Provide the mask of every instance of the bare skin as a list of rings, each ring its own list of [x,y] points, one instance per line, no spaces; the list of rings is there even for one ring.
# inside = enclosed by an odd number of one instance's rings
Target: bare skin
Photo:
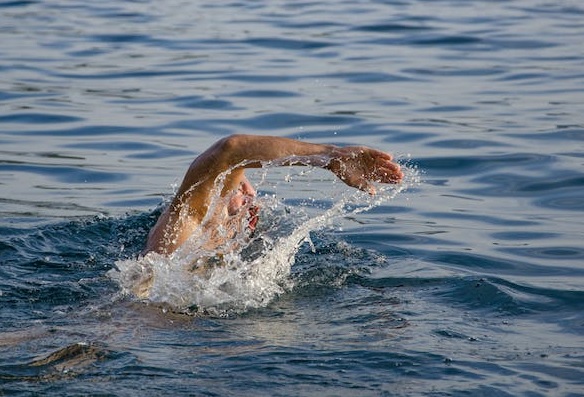
[[[164,254],[170,254],[183,244],[201,224],[205,218],[210,207],[216,180],[227,172],[220,197],[226,198],[228,215],[236,214],[246,205],[251,217],[249,221],[251,228],[255,227],[257,209],[248,205],[256,194],[254,189],[245,176],[245,168],[258,168],[267,163],[283,166],[288,165],[301,165],[318,167],[329,170],[348,185],[375,195],[374,182],[383,183],[398,183],[404,178],[399,165],[392,161],[392,156],[381,151],[362,146],[339,147],[332,145],[314,144],[281,137],[246,135],[232,135],[218,141],[194,160],[190,166],[174,198],[168,207],[162,214],[149,234],[144,253],[152,251]]]

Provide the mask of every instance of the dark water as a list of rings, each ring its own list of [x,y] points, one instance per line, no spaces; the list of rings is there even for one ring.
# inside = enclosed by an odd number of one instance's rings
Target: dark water
[[[380,1],[244,2],[31,0],[0,1],[0,390],[3,395],[149,395],[362,396],[399,395],[584,396],[584,46],[584,6],[578,1]],[[300,247],[286,290],[262,306],[222,316],[188,316],[122,296],[119,285],[107,275],[117,261],[136,256],[164,198],[169,196],[192,158],[219,138],[235,132],[269,134],[337,144],[366,144],[391,152],[421,176],[421,182],[369,211],[335,220],[334,225],[311,233],[311,243]],[[275,189],[295,213],[296,195],[320,197],[323,209],[333,204],[329,180],[315,181],[295,189]]]

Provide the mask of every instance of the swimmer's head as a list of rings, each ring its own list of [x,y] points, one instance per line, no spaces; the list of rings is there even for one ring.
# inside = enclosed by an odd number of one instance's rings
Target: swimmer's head
[[[228,205],[227,207],[228,215],[233,217],[238,215],[243,216],[245,213],[247,224],[247,229],[252,233],[254,232],[258,222],[259,207],[254,203],[254,199],[257,193],[249,181],[245,177],[237,189],[230,194]]]

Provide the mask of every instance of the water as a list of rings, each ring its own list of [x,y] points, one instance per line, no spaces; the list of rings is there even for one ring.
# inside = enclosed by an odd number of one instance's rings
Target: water
[[[223,3],[167,1],[88,2],[70,1],[5,1],[0,4],[0,309],[0,389],[4,394],[23,395],[350,395],[368,396],[391,395],[584,395],[584,273],[583,226],[584,86],[583,7],[578,1],[463,1],[241,2]],[[160,302],[141,302],[129,296],[111,275],[120,263],[134,263],[148,231],[193,157],[219,138],[235,132],[279,135],[325,143],[366,144],[394,153],[409,169],[407,189],[394,197],[390,189],[379,204],[350,191],[323,172],[272,168],[253,177],[265,202],[262,230],[280,233],[273,241],[290,246],[272,252],[296,253],[284,261],[264,261],[268,269],[282,269],[269,288],[232,296],[224,306],[208,313],[188,314],[162,290]]]

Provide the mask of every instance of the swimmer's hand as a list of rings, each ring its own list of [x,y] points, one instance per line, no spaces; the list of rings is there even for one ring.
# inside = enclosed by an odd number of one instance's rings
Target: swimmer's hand
[[[331,154],[331,158],[326,168],[339,177],[343,182],[352,187],[354,187],[373,195],[377,192],[373,182],[382,183],[391,183],[395,184],[400,183],[403,178],[403,173],[399,165],[393,161],[392,156],[384,152],[366,147],[360,146],[351,146],[345,147],[335,148]]]

